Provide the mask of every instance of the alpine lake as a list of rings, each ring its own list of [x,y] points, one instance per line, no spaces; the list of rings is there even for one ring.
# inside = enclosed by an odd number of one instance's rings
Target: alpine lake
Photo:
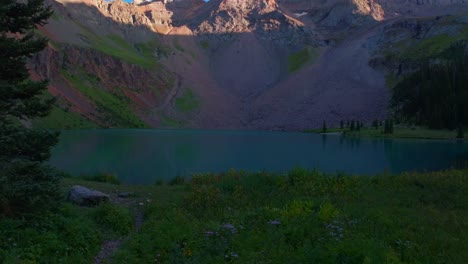
[[[453,140],[393,139],[384,139],[349,137],[338,134],[323,134],[261,131],[225,131],[191,130],[96,129],[98,130],[66,130],[61,132],[59,144],[53,148],[50,164],[61,170],[76,176],[108,173],[116,175],[121,182],[131,184],[153,184],[160,180],[167,181],[179,176],[188,178],[195,174],[224,172],[232,169],[253,172],[271,172],[281,174],[297,167],[329,173],[337,173],[371,175],[378,175],[384,173],[399,173],[409,171],[430,171],[464,167],[468,162],[468,142]]]

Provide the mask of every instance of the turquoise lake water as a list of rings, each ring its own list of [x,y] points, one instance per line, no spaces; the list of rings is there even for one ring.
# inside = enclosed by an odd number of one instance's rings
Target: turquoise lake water
[[[118,176],[122,182],[138,184],[154,184],[158,179],[169,180],[177,176],[190,177],[193,173],[220,172],[232,169],[256,172],[261,171],[284,173],[296,167],[300,167],[332,173],[338,172],[373,175],[385,172],[422,171],[438,170],[464,166],[468,161],[468,143],[452,140],[378,139],[350,138],[339,135],[328,135],[282,132],[252,131],[151,130],[71,130],[61,132],[59,144],[53,149],[50,164],[73,175],[87,175],[103,172],[112,173]]]

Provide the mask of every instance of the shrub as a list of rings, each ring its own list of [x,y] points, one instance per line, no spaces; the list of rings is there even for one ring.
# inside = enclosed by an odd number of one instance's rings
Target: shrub
[[[53,170],[37,162],[25,161],[23,160],[10,163],[0,163],[1,170],[0,171],[0,214],[11,215],[31,213],[41,210],[46,210],[51,208],[56,205],[58,200],[60,199],[60,195],[58,186],[59,178]]]
[[[459,139],[463,139],[464,137],[464,132],[462,124],[461,126],[460,124],[457,130],[457,138]]]
[[[324,222],[329,222],[333,219],[338,216],[339,212],[331,202],[327,201],[320,206],[320,209],[318,215],[319,219],[323,221]]]
[[[132,215],[128,209],[116,206],[110,203],[102,203],[97,209],[94,213],[94,218],[97,223],[102,226],[108,229],[114,233],[120,235],[126,235],[131,231],[133,222]]]
[[[181,176],[176,176],[176,177],[172,179],[169,181],[169,185],[181,185],[185,184],[185,178]]]
[[[186,203],[190,209],[194,210],[194,211],[199,213],[203,213],[203,211],[207,209],[212,210],[221,206],[223,203],[221,195],[221,192],[218,187],[203,185],[201,186],[194,186],[191,193],[186,201]]]
[[[99,173],[94,175],[88,176],[84,176],[80,177],[83,178],[85,180],[99,182],[115,184],[119,185],[121,183],[117,176],[113,174],[109,173]]]
[[[83,214],[79,208],[64,203],[55,213],[45,212],[41,214],[37,214],[27,220],[21,219],[10,219],[8,218],[0,219],[0,242],[0,263],[90,263],[92,258],[98,252],[101,242],[100,232],[96,229],[96,225],[92,219],[87,214]]]
[[[155,183],[155,185],[160,186],[164,185],[164,181],[161,179],[157,179]]]

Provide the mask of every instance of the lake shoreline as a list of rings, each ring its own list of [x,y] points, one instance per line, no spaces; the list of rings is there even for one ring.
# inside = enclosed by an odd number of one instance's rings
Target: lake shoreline
[[[457,131],[426,129],[419,128],[399,127],[395,127],[393,133],[385,134],[382,128],[362,128],[359,130],[351,130],[348,128],[339,129],[341,128],[335,128],[327,129],[328,132],[324,133],[322,129],[316,129],[304,130],[303,133],[325,134],[323,135],[331,134],[340,133],[344,136],[348,137],[371,138],[396,139],[413,139],[436,140],[455,140],[464,141],[468,138],[456,138]]]

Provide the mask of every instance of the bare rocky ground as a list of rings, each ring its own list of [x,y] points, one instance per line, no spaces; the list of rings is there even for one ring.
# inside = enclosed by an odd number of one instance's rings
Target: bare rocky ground
[[[371,67],[369,62],[381,43],[392,40],[383,33],[385,28],[395,23],[411,19],[421,21],[442,15],[468,13],[468,5],[462,1],[435,1],[425,4],[410,0],[400,1],[375,0],[369,1],[326,0],[322,1],[297,0],[267,1],[213,0],[206,4],[199,0],[174,1],[165,5],[161,1],[139,5],[132,5],[119,1],[109,3],[99,0],[49,0],[62,18],[51,22],[43,31],[56,42],[70,46],[66,52],[73,55],[60,57],[51,51],[36,61],[35,73],[40,77],[51,79],[54,94],[61,96],[72,105],[71,109],[94,120],[99,120],[99,107],[88,100],[61,77],[60,66],[55,62],[68,58],[67,69],[77,64],[89,72],[101,76],[101,90],[119,84],[130,99],[134,111],[152,127],[164,127],[163,116],[184,127],[199,128],[300,130],[320,126],[324,120],[331,124],[338,124],[340,120],[358,119],[365,122],[385,118],[390,93],[385,83],[385,71]],[[155,58],[163,68],[150,71],[85,50],[96,46],[89,44],[89,30],[100,36],[111,34],[121,37],[131,45],[148,41],[156,41],[172,50],[166,57]],[[314,57],[299,70],[290,73],[288,66],[290,55],[306,48],[314,50]],[[184,112],[178,109],[176,102],[188,90],[193,91],[200,103],[197,108]]]

